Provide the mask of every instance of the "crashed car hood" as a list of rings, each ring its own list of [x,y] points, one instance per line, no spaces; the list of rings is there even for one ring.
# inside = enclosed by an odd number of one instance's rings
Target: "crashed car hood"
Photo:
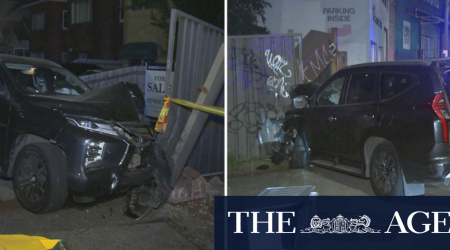
[[[33,100],[33,104],[53,109],[59,110],[67,115],[72,115],[89,117],[107,120],[124,121],[139,121],[139,116],[129,88],[125,82],[121,82],[114,85],[99,89],[77,96],[64,95],[52,96],[36,96]]]

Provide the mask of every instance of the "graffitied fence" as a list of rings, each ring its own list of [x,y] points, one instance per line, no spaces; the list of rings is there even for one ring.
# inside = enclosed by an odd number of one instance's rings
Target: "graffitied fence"
[[[289,93],[294,85],[302,81],[301,58],[302,34],[289,34],[287,35],[245,36],[228,37],[227,54],[228,59],[227,66],[228,120],[228,153],[242,159],[252,156],[264,156],[271,154],[271,142],[276,141],[275,135],[285,113],[291,106],[291,100]]]

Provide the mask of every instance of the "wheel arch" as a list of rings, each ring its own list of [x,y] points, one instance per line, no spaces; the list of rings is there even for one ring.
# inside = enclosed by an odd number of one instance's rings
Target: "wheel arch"
[[[373,153],[376,147],[380,144],[384,142],[387,142],[393,145],[393,143],[387,139],[382,137],[372,136],[368,138],[367,139],[364,144],[364,168],[365,168],[363,172],[364,177],[369,178],[370,178],[370,161]]]
[[[56,145],[56,142],[53,141],[33,134],[20,134],[16,139],[11,147],[10,152],[8,168],[7,175],[8,178],[11,178],[13,174],[13,171],[15,160],[18,154],[22,148],[28,145],[36,143],[47,143],[52,145]],[[59,147],[58,147],[64,155],[65,157],[65,152]]]

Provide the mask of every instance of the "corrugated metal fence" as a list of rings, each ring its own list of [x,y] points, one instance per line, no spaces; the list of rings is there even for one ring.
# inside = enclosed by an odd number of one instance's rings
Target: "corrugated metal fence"
[[[166,74],[166,79],[169,79],[172,86],[171,97],[174,97],[190,101],[195,102],[202,90],[202,86],[206,79],[216,56],[221,46],[224,42],[224,31],[201,20],[186,14],[177,10],[172,10],[171,21],[171,28],[169,36],[168,61],[167,72],[170,72],[173,64],[174,66],[174,78],[170,79],[170,74]],[[190,166],[203,174],[224,171],[224,118],[210,115],[195,145],[186,165]],[[165,148],[169,155],[173,154],[177,143],[179,139],[190,114],[191,110],[175,105],[171,105],[167,121],[166,133],[158,135],[157,142]],[[224,93],[222,90],[216,101],[215,106],[219,106],[224,107]]]
[[[169,37],[168,66],[168,73],[174,68],[173,80],[169,78],[170,74],[166,75],[166,84],[170,81],[172,88],[168,87],[169,94],[173,97],[195,102],[201,91],[216,56],[221,46],[224,42],[224,32],[216,27],[177,10],[173,10],[171,20],[173,28]],[[200,135],[186,164],[202,174],[224,172],[224,117],[210,115]],[[94,89],[105,87],[122,81],[126,81],[138,84],[143,94],[145,86],[145,67],[137,66],[80,77]],[[172,155],[185,125],[192,110],[172,104],[170,108],[166,132],[158,135],[157,142],[166,149],[167,154]],[[214,105],[224,107],[225,101],[223,88]]]
[[[134,83],[138,85],[143,93],[145,89],[145,74],[146,66],[132,66],[134,67],[124,68],[93,74],[79,77],[92,88],[97,89],[109,86],[117,83],[123,81]]]
[[[228,98],[227,108],[228,116],[228,153],[242,159],[246,159],[252,156],[264,157],[271,153],[271,143],[277,140],[274,136],[278,130],[284,114],[291,106],[291,99],[289,95],[292,86],[301,82],[302,77],[301,64],[301,50],[302,38],[301,34],[288,34],[284,35],[244,36],[228,37],[227,54],[228,59],[227,72],[228,80],[227,84]]]

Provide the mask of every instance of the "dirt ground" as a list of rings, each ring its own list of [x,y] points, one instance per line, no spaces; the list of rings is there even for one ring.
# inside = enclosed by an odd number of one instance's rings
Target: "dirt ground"
[[[54,239],[60,239],[66,242],[70,249],[210,249],[214,249],[214,197],[208,197],[189,202],[174,204],[167,203],[140,220],[132,219],[126,212],[126,194],[120,194],[101,198],[89,204],[75,204],[70,197],[65,206],[57,212],[37,215],[24,210],[15,198],[0,202],[0,234],[16,234],[37,235]]]

